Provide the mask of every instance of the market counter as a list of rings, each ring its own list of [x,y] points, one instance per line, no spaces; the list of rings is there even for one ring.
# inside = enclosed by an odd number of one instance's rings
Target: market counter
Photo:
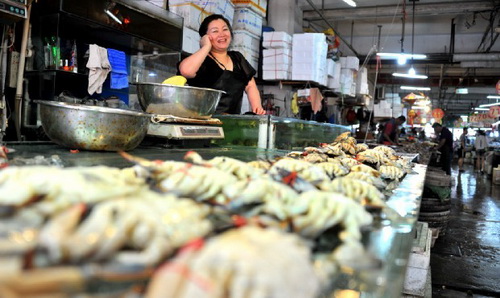
[[[37,163],[44,164],[52,163],[56,164],[60,162],[62,166],[66,167],[79,166],[95,166],[102,165],[121,168],[133,165],[116,152],[94,151],[74,151],[50,142],[29,142],[17,143],[7,143],[6,145],[12,152],[8,154],[9,159],[15,164]],[[167,148],[160,146],[147,146],[141,145],[133,150],[128,152],[129,154],[151,160],[169,160],[182,161],[184,156],[189,150],[193,150],[197,152],[206,159],[221,155],[234,158],[244,161],[248,161],[261,159],[268,160],[283,155],[288,151],[278,150],[271,150],[254,147],[234,146],[199,148]],[[38,161],[34,158],[38,156]]]
[[[376,262],[367,266],[342,268],[332,281],[332,287],[327,290],[330,294],[345,290],[354,291],[373,297],[401,297],[407,264],[414,237],[427,166],[415,163],[412,173],[407,174],[387,201],[387,205],[396,211],[401,217],[397,220],[389,220],[385,218],[376,219],[372,225],[367,227],[363,232],[362,242],[367,252]],[[104,165],[121,168],[131,166],[131,163],[115,152],[99,152],[81,151],[74,153],[68,149],[51,143],[43,142],[36,143],[10,143],[6,146],[14,151],[9,154],[9,159],[15,164],[20,164],[37,161],[42,164],[58,164],[66,167],[79,166],[91,166]],[[278,150],[269,150],[252,147],[236,146],[189,149],[174,149],[151,146],[141,146],[129,153],[135,156],[146,158],[150,160],[182,160],[186,152],[190,150],[196,150],[203,158],[208,159],[217,156],[227,156],[244,161],[248,161],[260,159],[271,160],[284,155],[288,151]]]

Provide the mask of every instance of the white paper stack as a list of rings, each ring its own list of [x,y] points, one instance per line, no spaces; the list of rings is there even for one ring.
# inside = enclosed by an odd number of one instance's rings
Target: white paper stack
[[[262,17],[266,17],[267,9],[267,0],[232,0],[233,4],[238,8],[248,8],[260,15]]]
[[[300,80],[313,81],[323,85],[327,85],[327,47],[326,38],[323,33],[305,33],[301,34],[293,34],[292,69],[292,80]]]
[[[369,94],[368,79],[368,71],[366,67],[361,67],[358,72],[357,75],[356,90],[356,94],[367,95]]]

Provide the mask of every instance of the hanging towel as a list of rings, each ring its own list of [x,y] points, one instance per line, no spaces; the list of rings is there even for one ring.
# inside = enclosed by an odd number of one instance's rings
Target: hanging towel
[[[107,76],[111,69],[106,49],[98,46],[92,43],[89,47],[89,59],[86,66],[89,70],[89,74],[88,93],[91,95],[95,93],[101,94],[102,90],[102,86],[107,77]]]
[[[124,52],[112,49],[108,49],[107,51],[110,64],[112,68],[111,73],[111,89],[120,89],[129,87],[127,68],[126,63],[126,56]]]
[[[308,98],[308,101],[310,101],[312,110],[314,113],[315,114],[321,110],[322,108],[322,103],[323,97],[320,90],[317,88],[311,88],[310,90],[310,94]]]

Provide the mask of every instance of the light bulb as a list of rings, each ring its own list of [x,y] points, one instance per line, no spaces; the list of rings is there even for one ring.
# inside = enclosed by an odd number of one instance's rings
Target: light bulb
[[[416,72],[414,68],[412,67],[411,67],[408,72],[409,75],[413,75],[412,76],[416,74]]]
[[[398,57],[397,61],[398,65],[405,65],[407,61],[406,57],[402,55]]]

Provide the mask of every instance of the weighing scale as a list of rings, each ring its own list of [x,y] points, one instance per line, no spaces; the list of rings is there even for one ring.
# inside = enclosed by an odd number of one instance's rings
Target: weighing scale
[[[221,128],[222,122],[217,118],[202,119],[184,118],[170,115],[153,115],[148,129],[147,135],[162,138],[174,140],[201,140],[220,139],[224,139],[224,132],[222,126]]]

